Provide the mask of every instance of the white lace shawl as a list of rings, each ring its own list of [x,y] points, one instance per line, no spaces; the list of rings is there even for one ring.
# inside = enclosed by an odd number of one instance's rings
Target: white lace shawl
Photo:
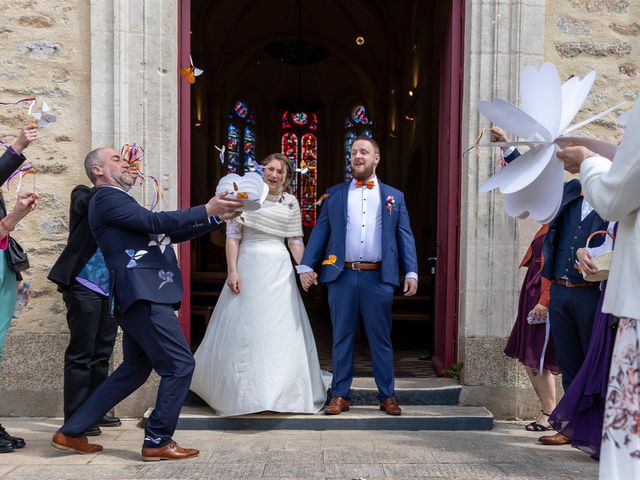
[[[265,203],[270,206],[251,212],[244,212],[238,219],[227,222],[227,238],[241,239],[241,227],[245,225],[263,232],[285,238],[298,238],[303,236],[300,208],[296,197],[288,193],[284,193],[280,200],[274,201],[265,200]]]

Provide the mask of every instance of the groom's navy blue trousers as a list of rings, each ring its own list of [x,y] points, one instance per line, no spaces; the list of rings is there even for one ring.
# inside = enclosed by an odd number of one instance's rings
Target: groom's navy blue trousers
[[[153,368],[161,377],[154,410],[146,423],[144,447],[162,446],[170,442],[176,427],[182,405],[189,388],[195,363],[174,311],[171,305],[153,303],[146,301],[137,301],[125,313],[117,318],[123,330],[123,362],[94,392],[65,423],[60,430],[64,434],[70,436],[79,436],[93,425],[117,404],[139,388],[147,380]]]
[[[378,399],[382,401],[395,394],[394,384],[393,351],[391,341],[391,313],[394,291],[394,285],[382,282],[380,270],[353,270],[345,269],[335,280],[327,284],[329,301],[333,330],[333,347],[332,356],[333,378],[330,395],[348,398],[353,377],[353,357],[356,335],[360,317],[369,343],[374,377],[379,390]]]

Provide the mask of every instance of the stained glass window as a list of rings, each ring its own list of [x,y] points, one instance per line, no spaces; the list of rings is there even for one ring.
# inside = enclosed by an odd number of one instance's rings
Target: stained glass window
[[[255,120],[255,114],[249,107],[246,102],[237,99],[234,103],[228,116],[229,122],[227,129],[226,159],[227,169],[229,173],[241,173],[248,170],[247,164],[255,161],[256,157]]]
[[[282,128],[284,132],[281,138],[281,152],[289,158],[294,171],[291,186],[292,193],[297,197],[301,208],[303,226],[314,226],[316,221],[317,181],[318,151],[317,138],[313,132],[317,131],[318,125],[317,115],[313,113],[296,113],[284,112],[282,119]]]
[[[359,136],[366,136],[370,138],[374,138],[373,131],[370,127],[374,124],[366,109],[363,105],[357,105],[349,111],[345,117],[344,127],[345,131],[344,144],[345,180],[352,179],[350,163],[350,155],[353,139]]]

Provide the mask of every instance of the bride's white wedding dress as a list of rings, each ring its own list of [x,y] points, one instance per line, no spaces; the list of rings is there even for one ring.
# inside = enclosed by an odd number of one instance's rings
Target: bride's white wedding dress
[[[221,416],[232,416],[265,411],[301,413],[316,413],[323,407],[326,397],[326,388],[323,382],[315,342],[306,311],[297,287],[290,255],[282,238],[244,225],[237,262],[241,293],[235,294],[226,284],[215,307],[203,341],[195,354],[196,365],[191,388]]]

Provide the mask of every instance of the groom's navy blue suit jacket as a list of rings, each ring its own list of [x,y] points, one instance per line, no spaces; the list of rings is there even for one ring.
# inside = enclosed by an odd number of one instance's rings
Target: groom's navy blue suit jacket
[[[169,236],[171,243],[186,241],[219,227],[218,221],[208,218],[204,204],[180,211],[152,212],[143,207],[132,197],[121,189],[104,186],[99,188],[91,201],[89,209],[89,224],[99,247],[103,254],[110,276],[110,293],[117,309],[115,313],[124,314],[131,305],[140,299],[156,303],[173,305],[175,309],[179,308],[183,293],[182,280],[176,256],[170,244],[162,244],[159,240],[162,235]]]
[[[323,202],[320,213],[300,264],[313,268],[321,261],[332,255],[336,255],[336,263],[329,265],[323,265],[319,277],[320,282],[333,282],[342,271],[345,261],[347,212],[350,181],[330,187],[327,192],[329,196]],[[400,285],[399,260],[405,272],[418,272],[415,242],[411,229],[403,193],[379,181],[382,215],[382,248],[381,273],[382,281],[396,286]],[[393,197],[394,204],[390,211],[387,207],[387,197]]]

